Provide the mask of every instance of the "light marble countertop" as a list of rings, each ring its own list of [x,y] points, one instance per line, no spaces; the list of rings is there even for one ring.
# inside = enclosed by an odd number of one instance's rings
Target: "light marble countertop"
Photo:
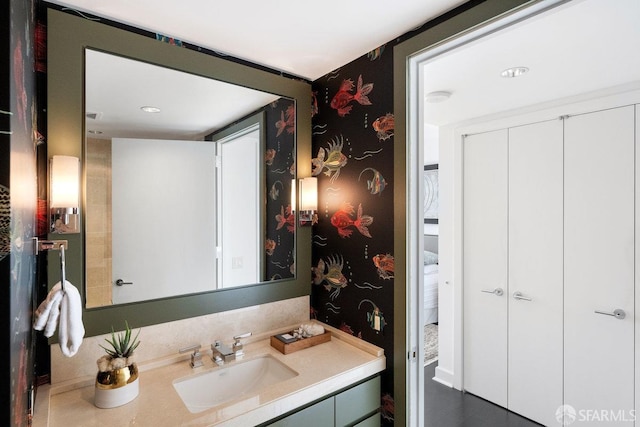
[[[386,364],[383,350],[378,347],[333,328],[322,325],[333,334],[331,341],[286,355],[282,354],[270,346],[269,339],[263,339],[245,345],[245,360],[260,357],[267,354],[279,360],[298,373],[299,375],[266,388],[255,394],[242,397],[202,412],[194,414],[189,412],[172,385],[173,380],[219,368],[211,359],[209,354],[203,354],[204,367],[192,369],[185,359],[164,365],[160,363],[140,368],[140,393],[133,401],[120,407],[109,409],[100,409],[94,406],[94,384],[69,390],[51,390],[50,386],[41,387],[38,392],[33,426],[67,427],[72,420],[86,426],[132,426],[136,425],[175,426],[244,426],[260,424],[383,371]]]

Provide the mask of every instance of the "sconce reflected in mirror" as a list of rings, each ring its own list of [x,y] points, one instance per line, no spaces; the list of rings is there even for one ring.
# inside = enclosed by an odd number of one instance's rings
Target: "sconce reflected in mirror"
[[[299,196],[298,200],[299,214],[299,225],[311,225],[317,223],[318,218],[317,213],[318,194],[317,193],[317,177],[308,177],[299,180]]]
[[[77,157],[57,155],[51,158],[50,163],[50,184],[49,203],[51,218],[51,233],[79,233],[80,229],[78,209],[79,203],[79,160]]]

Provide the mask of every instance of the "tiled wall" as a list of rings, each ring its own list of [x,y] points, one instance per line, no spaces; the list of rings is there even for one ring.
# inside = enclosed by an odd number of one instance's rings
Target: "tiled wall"
[[[88,308],[112,305],[112,273],[111,194],[111,140],[88,138],[86,144],[86,188],[92,190],[86,193],[85,220],[87,221],[86,228],[86,288],[86,303]]]

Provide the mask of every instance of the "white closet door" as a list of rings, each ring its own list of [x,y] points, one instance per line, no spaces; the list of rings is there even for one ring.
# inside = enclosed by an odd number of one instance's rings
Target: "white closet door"
[[[464,387],[466,391],[476,394],[501,406],[507,406],[507,294],[491,293],[496,289],[507,291],[507,130],[501,130],[466,137],[464,143],[464,204],[463,235],[464,323]]]
[[[555,412],[562,403],[562,381],[563,245],[563,146],[562,121],[554,120],[509,129],[509,216],[508,367],[508,409],[548,426],[556,425]],[[514,297],[516,292],[522,293],[522,300]]]
[[[564,402],[578,410],[593,410],[629,413],[634,407],[634,126],[634,108],[630,106],[571,117],[565,121],[565,323]],[[600,311],[610,313],[620,308],[627,314],[625,319],[594,313]],[[607,422],[600,420],[596,425],[633,425],[633,423]]]
[[[640,351],[636,351],[635,364],[636,367],[635,372],[635,406],[636,414],[640,416]],[[640,124],[640,104],[635,104],[635,122],[636,130],[635,135],[636,157],[636,165],[640,165],[640,132],[637,128]],[[635,332],[636,348],[640,350],[640,328],[636,327]],[[640,206],[638,206],[638,196],[635,196],[637,200],[635,213],[636,217],[636,224],[640,224]],[[640,194],[640,173],[636,173],[636,194]],[[640,267],[640,250],[636,250],[635,255],[635,265]],[[636,307],[640,307],[640,290],[635,294]],[[640,274],[636,274],[635,278],[636,282],[635,289],[640,289]],[[636,242],[640,242],[640,227],[636,227]]]

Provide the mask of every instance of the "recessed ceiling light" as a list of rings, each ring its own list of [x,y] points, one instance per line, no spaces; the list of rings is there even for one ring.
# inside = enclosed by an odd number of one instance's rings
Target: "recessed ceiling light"
[[[152,106],[144,106],[140,108],[143,111],[149,113],[158,113],[161,111],[160,108]]]
[[[507,78],[515,78],[527,73],[530,69],[528,67],[524,67],[520,66],[518,67],[514,67],[507,69],[506,69],[501,72],[501,76]]]
[[[102,131],[94,130],[88,130],[88,133],[92,134],[99,135],[103,133]]]
[[[436,91],[428,93],[425,97],[425,101],[429,103],[437,103],[445,101],[449,99],[451,95],[451,92],[445,91]]]

